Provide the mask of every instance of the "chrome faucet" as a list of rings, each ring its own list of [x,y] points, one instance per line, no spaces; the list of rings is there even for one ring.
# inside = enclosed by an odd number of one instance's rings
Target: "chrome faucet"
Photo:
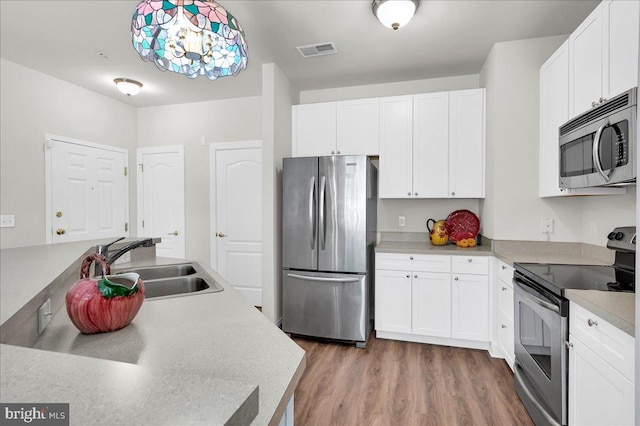
[[[148,238],[134,241],[128,244],[111,254],[109,254],[109,247],[115,243],[121,241],[126,237],[122,237],[118,239],[107,244],[101,245],[96,245],[96,253],[101,254],[107,259],[108,265],[112,265],[114,262],[126,253],[136,248],[141,247],[150,247],[154,244],[152,238]],[[102,271],[100,265],[96,265],[95,270],[95,275],[97,276],[102,274]]]

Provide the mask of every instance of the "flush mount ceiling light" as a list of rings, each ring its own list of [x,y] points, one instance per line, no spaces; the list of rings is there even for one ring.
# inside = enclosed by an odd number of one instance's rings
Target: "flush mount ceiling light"
[[[405,25],[411,20],[417,9],[419,4],[419,0],[373,0],[372,7],[373,13],[383,26],[396,30]]]
[[[144,61],[153,61],[160,70],[167,70],[185,75],[191,79],[203,75],[212,80],[226,76],[234,76],[247,67],[247,46],[243,31],[236,18],[213,0],[143,0],[137,6],[133,16],[131,26],[133,46]]]
[[[115,78],[114,82],[119,90],[124,94],[128,96],[137,95],[143,86],[140,82],[134,80],[123,78]]]

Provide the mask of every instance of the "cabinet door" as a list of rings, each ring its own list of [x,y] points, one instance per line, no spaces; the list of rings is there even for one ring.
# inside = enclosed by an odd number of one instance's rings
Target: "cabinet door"
[[[569,37],[569,117],[573,117],[593,107],[591,102],[598,102],[603,95],[602,83],[603,79],[603,39],[604,23],[602,3],[593,11]]]
[[[293,128],[292,143],[292,155],[295,157],[331,155],[336,149],[336,102],[327,102],[329,103],[306,104],[293,106],[293,113],[292,124]]]
[[[375,291],[375,329],[381,331],[407,333],[411,333],[411,273],[407,271],[376,270]]]
[[[488,276],[474,275],[454,274],[452,284],[452,338],[487,342],[489,339],[489,303]]]
[[[337,102],[337,149],[336,153],[342,155],[370,155],[375,156],[379,155],[379,99],[367,99]]]
[[[413,189],[415,197],[424,198],[448,198],[449,152],[448,153],[449,139],[448,117],[449,113],[448,92],[414,95],[413,106]]]
[[[513,363],[515,358],[514,351],[514,332],[513,319],[509,320],[502,312],[498,317],[498,342],[505,360],[513,371]]]
[[[484,89],[474,89],[472,90],[455,91],[449,93],[449,196],[455,198],[484,198],[485,128]]]
[[[608,58],[605,69],[605,84],[604,97],[611,98],[638,85],[638,57],[640,33],[640,1],[605,1],[602,5],[608,29]]]
[[[444,337],[451,337],[451,274],[414,272],[412,283],[412,330],[414,334]]]
[[[567,195],[567,190],[559,188],[559,127],[569,119],[569,57],[568,40],[542,65],[540,72],[540,155],[539,197],[551,197]]]
[[[569,376],[568,381],[569,405],[568,410],[569,424],[578,425],[634,425],[634,384],[592,351],[578,339],[570,334],[570,341],[573,346],[569,352]]]
[[[378,174],[379,178],[379,198],[412,198],[412,125],[412,96],[385,97],[380,100],[380,153]]]

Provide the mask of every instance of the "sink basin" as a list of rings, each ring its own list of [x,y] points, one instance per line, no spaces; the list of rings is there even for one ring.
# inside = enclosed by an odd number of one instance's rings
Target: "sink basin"
[[[182,264],[166,265],[151,267],[145,267],[134,269],[129,269],[117,272],[117,274],[128,273],[138,273],[143,281],[145,288],[145,298],[149,299],[161,297],[175,296],[182,296],[192,294],[199,294],[222,291],[225,289],[217,282],[197,263],[184,263]]]
[[[210,287],[204,279],[196,276],[187,276],[158,280],[154,280],[144,281],[145,285],[145,298],[149,298],[197,292],[209,289]]]
[[[192,264],[179,264],[175,265],[171,265],[154,267],[136,269],[127,272],[134,272],[139,274],[141,279],[145,282],[148,280],[152,280],[165,278],[191,275],[196,273],[196,271]]]

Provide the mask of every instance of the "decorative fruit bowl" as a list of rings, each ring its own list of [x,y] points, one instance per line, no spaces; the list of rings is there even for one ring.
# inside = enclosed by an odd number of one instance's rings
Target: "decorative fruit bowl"
[[[100,254],[92,254],[85,258],[82,264],[80,278],[67,292],[65,301],[68,314],[73,324],[84,334],[90,334],[115,331],[125,327],[132,321],[137,314],[144,300],[145,291],[143,282],[137,273],[109,275],[110,267],[105,257]],[[102,277],[89,278],[90,266],[94,260],[102,266]]]

